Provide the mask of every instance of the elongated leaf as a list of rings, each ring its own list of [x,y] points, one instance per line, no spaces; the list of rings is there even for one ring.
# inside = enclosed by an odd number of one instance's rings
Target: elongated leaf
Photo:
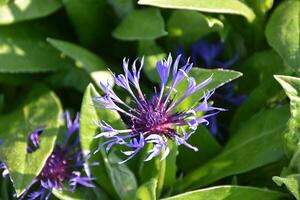
[[[18,196],[21,194],[30,183],[41,171],[48,157],[51,153],[55,143],[58,125],[61,118],[62,112],[61,106],[59,101],[55,94],[44,87],[37,87],[30,94],[27,103],[23,108],[0,118],[1,123],[0,128],[0,137],[4,139],[4,143],[0,147],[1,154],[0,155],[0,160],[3,160],[6,164],[9,170],[11,178]],[[40,137],[40,147],[38,150],[31,154],[27,152],[27,143],[28,135],[38,128],[45,128],[45,130]]]
[[[64,41],[52,39],[47,39],[48,42],[60,51],[75,61],[77,67],[82,68],[90,74],[90,75],[95,81],[97,84],[101,80],[111,79],[112,77],[111,72],[109,72],[106,65],[104,61],[97,56],[91,52],[77,45]]]
[[[231,186],[227,185],[229,186],[220,186],[203,189],[185,193],[176,196],[163,199],[164,200],[208,200],[206,199],[213,200],[241,200],[239,199],[248,200],[258,199],[271,200],[277,200],[286,196],[284,193],[263,189],[253,187],[237,186]]]
[[[99,142],[93,137],[100,132],[99,128],[97,127],[96,122],[100,120],[104,120],[109,123],[118,127],[122,127],[120,115],[116,112],[108,110],[98,109],[94,108],[94,103],[92,99],[100,95],[96,90],[92,84],[90,84],[85,91],[82,103],[80,119],[80,134],[81,144],[83,151],[94,153],[93,152],[97,149]],[[92,156],[89,160],[90,162],[94,162],[94,161],[102,163],[100,166],[92,168],[92,173],[96,178],[97,183],[110,195],[116,197],[117,195],[114,189],[108,174],[106,167],[103,160],[108,158],[105,153],[101,151],[97,154]]]
[[[173,142],[169,142],[170,152],[167,158],[166,159],[166,167],[163,182],[163,186],[164,190],[172,188],[176,180],[177,165],[176,164],[178,152],[178,146]]]
[[[162,17],[158,9],[148,8],[149,9],[136,10],[130,13],[113,32],[113,36],[121,40],[151,40],[166,35],[167,33],[164,28],[164,22]]]
[[[134,9],[134,4],[135,4],[133,0],[108,0],[108,3],[112,6],[114,10],[116,15],[121,18],[124,17],[130,12]]]
[[[137,188],[137,184],[134,175],[125,164],[117,164],[122,160],[113,152],[109,153],[108,158],[106,154],[103,149],[102,151],[92,157],[90,161],[99,161],[103,164],[95,169],[94,167],[93,175],[97,177],[97,182],[111,195],[115,197],[117,196],[122,199],[126,198],[130,198],[134,196]],[[93,105],[92,98],[99,96],[99,95],[93,86],[89,85],[85,93],[82,105],[81,112],[80,124],[81,144],[83,149],[90,152],[94,152],[98,144],[96,139],[93,139],[94,136],[99,130],[95,123],[95,121],[103,120],[111,125],[116,128],[124,128],[124,125],[118,113],[114,111],[101,109],[97,109],[91,105]]]
[[[160,7],[164,8],[183,9],[200,11],[204,12],[219,13],[224,13],[241,15],[247,18],[248,21],[253,21],[255,17],[254,13],[250,8],[240,1],[236,0],[225,0],[227,1],[219,0],[210,1],[204,0],[187,0],[183,1],[179,0],[139,0],[137,4],[144,5],[148,5]]]
[[[19,24],[17,25],[1,27],[0,32],[0,72],[11,73],[17,73],[24,72],[28,73],[35,72],[43,72],[54,71],[72,65],[69,59],[61,57],[60,53],[44,41],[45,39],[35,26],[31,26],[28,24]]]
[[[105,193],[97,187],[98,188],[89,188],[77,187],[75,191],[59,190],[53,190],[52,192],[55,196],[56,197],[61,200],[79,200],[94,199],[109,200]],[[98,194],[93,194],[96,193]]]
[[[12,0],[8,2],[10,3],[4,4],[0,4],[0,24],[8,24],[15,23],[21,21],[38,18],[46,16],[54,12],[59,9],[62,5],[61,1],[59,0]]]
[[[141,183],[146,183],[152,180],[153,178],[156,182],[156,195],[158,198],[161,192],[162,192],[162,188],[163,188],[166,170],[166,159],[165,159],[161,161],[159,157],[154,158],[151,160],[146,162],[144,161],[147,157],[147,152],[151,149],[152,145],[149,145],[143,150],[142,155],[140,160],[139,173],[139,179]]]
[[[257,15],[263,15],[272,8],[272,7],[274,3],[274,1],[272,0],[266,0],[262,1],[258,0],[245,0],[245,1],[249,6],[250,7],[252,8]]]
[[[4,5],[8,3],[10,0],[0,0],[0,5]]]
[[[107,168],[108,174],[113,185],[115,190],[117,193],[120,199],[134,199],[136,191],[137,191],[137,182],[133,173],[125,164],[120,165],[119,162],[122,161],[114,152],[110,152],[108,156],[108,160],[104,160],[105,164]]]
[[[240,80],[239,85],[240,89],[244,92],[244,91],[248,93],[254,89],[258,87],[258,85],[262,84],[266,84],[266,82],[270,80],[274,80],[273,75],[281,72],[286,68],[282,59],[276,51],[272,50],[266,50],[268,51],[263,51],[257,52],[249,56],[245,62],[242,65],[241,69],[245,77],[252,77],[250,78],[245,78]],[[271,85],[274,85],[274,81],[273,84]]]
[[[189,108],[194,104],[198,102],[201,97],[203,97],[204,93],[205,92],[213,90],[243,75],[242,74],[242,73],[235,71],[231,70],[215,69],[211,69],[193,68],[189,73],[190,76],[194,78],[197,84],[201,83],[210,77],[212,77],[212,81],[205,87],[199,90],[195,93],[187,98],[179,105],[179,109],[184,109]],[[178,92],[178,96],[179,96],[183,95],[187,88],[187,83],[182,82],[184,83],[180,84],[179,84],[177,88],[176,88]]]
[[[82,45],[87,47],[96,48],[103,44],[109,35],[111,30],[111,21],[107,19],[110,13],[109,6],[106,1],[100,0],[80,0],[82,1],[74,0],[63,0],[67,15],[68,15],[71,22],[78,36],[79,40]]]
[[[222,146],[217,142],[213,136],[205,127],[201,126],[199,126],[194,134],[189,138],[188,143],[198,148],[199,150],[200,151],[196,152],[190,149],[185,147],[186,146],[179,147],[179,154],[177,160],[178,167],[185,173],[187,173],[194,169],[195,169],[206,163],[209,160],[213,158],[218,155],[221,151],[222,150]]]
[[[297,146],[299,146],[300,132],[300,78],[293,77],[289,76],[284,76],[276,75],[275,78],[281,85],[285,91],[286,95],[289,97],[290,101],[291,118],[288,123],[288,129],[285,133],[284,137],[285,141],[285,144],[289,155],[293,152],[295,152]]]
[[[74,192],[70,192],[57,190],[53,190],[52,192],[58,199],[63,200],[84,200],[85,198],[83,194],[76,191]]]
[[[237,110],[231,122],[230,132],[233,134],[237,132],[244,124],[245,121],[247,121],[254,115],[262,109],[266,108],[268,106],[267,102],[278,93],[279,88],[278,86],[274,86],[275,82],[274,80],[269,80],[261,84],[255,89],[250,94],[245,101]]]
[[[292,174],[294,175],[290,175],[284,178],[280,177],[274,177],[272,178],[275,183],[280,186],[282,186],[284,184],[295,197],[298,200],[300,200],[300,187],[299,189],[300,181],[300,174]]]
[[[300,69],[299,62],[300,64],[300,36],[299,38],[300,32],[300,1],[291,0],[290,1],[286,1],[280,4],[276,9],[272,15],[267,25],[265,33],[267,38],[268,43],[274,48],[289,65],[299,71]]]
[[[172,39],[177,39],[181,42],[185,42],[184,43],[186,46],[190,45],[198,40],[202,37],[208,34],[219,30],[223,28],[223,24],[220,20],[213,18],[208,17],[198,12],[194,11],[183,11],[179,10],[172,13],[172,14],[168,21],[167,28],[169,35]]]
[[[182,191],[188,189],[204,186],[222,178],[235,174],[239,174],[276,161],[283,157],[283,150],[281,138],[281,134],[285,128],[286,123],[289,117],[289,112],[286,106],[272,110],[261,112],[256,115],[244,124],[244,125],[230,140],[221,154],[204,165],[190,173],[180,181],[177,183],[177,191]]]
[[[157,181],[155,179],[151,179],[151,180],[147,182],[139,187],[136,193],[136,200],[156,200],[156,189]]]

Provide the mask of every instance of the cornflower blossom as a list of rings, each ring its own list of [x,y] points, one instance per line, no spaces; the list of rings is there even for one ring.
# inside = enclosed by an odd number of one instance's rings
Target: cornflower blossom
[[[52,193],[52,190],[67,190],[74,191],[78,184],[87,187],[95,187],[91,182],[95,179],[90,177],[89,166],[87,166],[86,161],[89,157],[83,157],[83,153],[80,148],[79,141],[79,114],[77,114],[76,118],[73,123],[68,112],[65,113],[67,129],[66,136],[66,142],[62,145],[56,145],[53,150],[51,154],[48,158],[40,174],[34,179],[21,196],[20,199],[26,199],[30,200],[39,199],[49,199]],[[37,149],[40,145],[39,136],[45,128],[40,128],[30,133],[28,141],[30,142],[27,149],[28,153],[31,153]],[[85,169],[85,174],[81,173],[82,169]],[[33,188],[38,188],[37,190],[31,189],[32,186],[36,186]],[[2,163],[2,168],[6,169],[5,165]],[[64,186],[67,182],[68,187]],[[96,163],[92,163],[93,166]]]
[[[210,44],[203,40],[199,40],[191,46],[191,61],[198,66],[202,66],[210,69],[220,67],[225,69],[229,69],[238,59],[238,54],[235,55],[230,59],[226,61],[221,61],[219,58],[224,51],[224,42],[218,42]],[[230,82],[225,85],[214,93],[211,99],[218,104],[221,103],[223,104],[226,103],[237,106],[241,104],[245,100],[246,96],[244,95],[236,95],[234,88],[235,87],[234,83]],[[208,118],[209,123],[210,121],[209,128],[213,135],[222,137],[224,137],[220,135],[220,126],[222,126],[218,121],[216,115],[213,115]],[[183,55],[181,62],[185,63],[188,59],[184,56],[183,48],[177,48],[174,53]]]
[[[104,137],[106,140],[98,146],[97,152],[105,145],[107,153],[113,145],[121,145],[127,149],[130,148],[130,150],[122,150],[122,152],[127,158],[119,163],[124,163],[135,156],[139,152],[148,144],[153,145],[147,153],[145,161],[148,161],[162,154],[161,160],[167,157],[170,151],[168,144],[169,140],[174,141],[178,145],[183,145],[196,151],[199,149],[187,143],[188,138],[194,133],[199,124],[208,124],[207,117],[212,116],[225,109],[209,106],[208,99],[213,93],[208,91],[203,94],[203,99],[195,99],[196,106],[179,111],[177,111],[179,105],[191,95],[202,89],[212,81],[212,76],[198,84],[188,74],[192,67],[192,63],[187,62],[181,67],[179,67],[180,55],[172,63],[172,58],[170,54],[166,60],[162,60],[157,63],[156,68],[161,81],[160,90],[155,92],[151,98],[147,98],[142,91],[140,85],[140,76],[143,64],[143,58],[137,68],[137,58],[132,65],[132,70],[129,69],[129,59],[123,59],[123,68],[124,74],[114,75],[116,85],[126,90],[131,97],[134,105],[129,105],[119,98],[112,88],[112,86],[108,81],[105,83],[101,82],[100,86],[105,93],[105,95],[93,98],[95,102],[100,103],[94,106],[99,108],[117,111],[128,118],[127,129],[122,130],[114,129],[111,125],[104,121],[100,121],[98,125],[103,131],[94,138]],[[183,80],[187,80],[189,84],[187,89],[181,95],[177,92],[176,88]],[[210,114],[201,116],[204,112],[213,111]]]

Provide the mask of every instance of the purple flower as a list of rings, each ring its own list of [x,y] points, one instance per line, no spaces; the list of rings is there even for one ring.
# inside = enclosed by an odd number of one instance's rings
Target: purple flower
[[[90,177],[86,161],[89,157],[84,157],[79,144],[79,116],[78,112],[74,121],[72,121],[69,112],[66,112],[65,115],[67,127],[66,140],[63,145],[56,145],[53,151],[47,160],[41,172],[32,182],[23,194],[22,193],[21,199],[27,199],[31,200],[36,199],[49,199],[52,190],[57,189],[59,190],[64,189],[74,191],[78,184],[87,187],[95,187],[91,182],[95,179]],[[39,135],[44,131],[43,127],[32,132],[29,137],[31,143],[27,146],[30,153],[33,149],[33,147],[35,151],[40,146]],[[38,189],[32,191],[31,188],[33,186]],[[82,168],[86,170],[84,174],[82,171]],[[66,182],[69,187],[65,187]]]
[[[132,98],[133,102],[131,105],[126,104],[113,90],[109,82],[105,83],[101,82],[100,85],[105,95],[93,98],[95,102],[99,103],[98,107],[117,111],[128,118],[128,128],[121,130],[113,128],[111,125],[104,121],[99,121],[98,126],[102,129],[102,133],[95,136],[96,139],[101,137],[107,139],[98,147],[97,152],[106,145],[106,151],[110,150],[113,145],[120,145],[124,147],[130,148],[121,152],[128,157],[120,163],[127,161],[133,157],[139,152],[148,144],[152,144],[153,148],[149,150],[145,162],[153,158],[159,156],[162,152],[161,160],[167,157],[170,150],[168,144],[169,140],[173,141],[179,145],[184,145],[196,151],[198,149],[187,143],[188,138],[194,133],[198,125],[202,123],[208,124],[207,115],[200,115],[207,111],[211,111],[213,115],[224,109],[209,106],[207,101],[212,92],[205,93],[202,102],[198,102],[202,99],[195,100],[199,104],[194,107],[188,108],[178,112],[178,107],[187,97],[203,88],[211,82],[212,76],[203,82],[197,84],[193,78],[188,75],[188,74],[193,65],[187,61],[182,67],[178,67],[181,57],[179,55],[173,63],[171,55],[169,55],[167,59],[159,61],[156,66],[161,82],[160,90],[155,92],[151,98],[146,98],[141,89],[139,84],[140,80],[140,72],[143,65],[143,58],[138,66],[136,59],[132,65],[132,70],[129,70],[129,61],[124,58],[123,65],[124,74],[114,75],[115,79],[116,85],[126,90]],[[188,81],[189,85],[186,91],[178,97],[176,86],[184,79]]]
[[[199,40],[193,44],[191,48],[191,58],[192,62],[199,66],[203,66],[210,69],[219,67],[227,69],[231,67],[238,59],[238,54],[235,55],[230,59],[226,61],[221,61],[220,58],[221,55],[224,51],[224,42],[219,42],[210,44],[203,40]],[[213,101],[217,103],[217,104],[222,103],[222,104],[227,103],[231,104],[236,106],[241,104],[245,100],[246,96],[244,95],[236,95],[235,92],[233,83],[229,83],[224,86],[216,91],[212,97]],[[210,121],[209,128],[212,134],[220,136],[219,131],[221,125],[218,122],[216,115],[213,115],[207,119]],[[182,48],[175,49],[176,54],[182,54],[184,53]],[[187,58],[184,56],[182,56],[181,62],[186,62]]]

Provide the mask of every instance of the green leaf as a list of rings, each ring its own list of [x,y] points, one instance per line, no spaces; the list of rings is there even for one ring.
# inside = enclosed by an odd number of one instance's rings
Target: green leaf
[[[240,15],[244,16],[247,20],[251,22],[255,19],[255,15],[253,11],[246,5],[240,1],[236,0],[215,0],[212,2],[205,0],[184,0],[186,1],[178,0],[139,0],[137,4],[144,5],[148,5],[165,8],[180,9],[193,10],[205,12],[216,13],[224,13]]]
[[[254,116],[249,121],[245,122],[243,127],[233,136],[227,144],[222,153],[201,167],[191,172],[177,183],[177,191],[181,192],[188,189],[204,186],[220,179],[228,176],[242,173],[282,159],[284,153],[283,150],[281,138],[281,134],[284,130],[289,117],[289,112],[287,107],[280,107],[272,110],[261,112]]]
[[[240,80],[240,89],[243,91],[247,91],[247,93],[252,90],[258,87],[256,86],[260,84],[265,84],[267,80],[274,79],[273,75],[282,71],[286,68],[283,61],[279,55],[273,50],[267,50],[263,51],[257,52],[249,56],[246,61],[242,64],[241,68],[240,68],[243,73],[245,77],[252,77],[250,78],[245,78]]]
[[[103,109],[97,109],[92,105],[94,105],[93,98],[101,95],[97,91],[91,83],[87,88],[85,92],[83,97],[81,110],[80,121],[80,135],[82,150],[86,152],[94,152],[97,148],[100,143],[93,137],[100,131],[95,122],[99,121],[101,119],[114,126],[117,128],[121,128],[125,125],[122,123],[120,115],[114,111]],[[93,154],[89,162],[100,161],[101,165],[96,167],[92,167],[92,172],[93,176],[97,178],[96,181],[106,192],[112,196],[116,197],[117,195],[114,189],[110,179],[109,172],[104,163],[109,162],[105,152],[101,151],[97,155]]]
[[[93,144],[95,140],[94,138],[95,134],[97,134],[99,130],[98,126],[96,124],[99,120],[103,120],[108,123],[115,127],[117,129],[125,128],[125,126],[118,112],[106,109],[100,109],[93,106],[94,104],[93,98],[95,97],[99,97],[100,95],[92,84],[89,84],[84,94],[82,103],[80,119],[80,131],[81,145],[83,150],[86,151],[93,151]]]
[[[164,21],[158,9],[148,8],[147,9],[135,10],[125,17],[124,19],[113,32],[113,36],[118,39],[123,40],[151,40],[167,35],[167,33],[165,30],[164,25]]]
[[[78,68],[74,67],[68,67],[68,68],[61,70],[51,74],[44,79],[46,83],[55,89],[60,89],[73,88],[80,92],[81,93],[83,93],[88,84],[92,81],[92,80],[89,74],[83,69]]]
[[[217,69],[211,69],[193,68],[189,73],[189,75],[193,77],[198,85],[207,79],[212,76],[212,81],[205,87],[199,90],[195,93],[186,98],[178,107],[180,109],[184,109],[189,108],[199,101],[203,96],[204,92],[210,91],[222,86],[223,85],[243,75],[242,74],[242,73],[235,71],[231,70]],[[183,82],[177,86],[176,89],[178,92],[178,96],[182,96],[186,90],[188,85],[187,82]]]
[[[256,14],[263,15],[272,8],[274,2],[272,1],[274,0],[263,0],[265,1],[257,0],[245,0],[246,3],[254,10]]]
[[[103,45],[103,41],[104,43],[110,35],[111,24],[111,20],[107,20],[110,16],[111,10],[109,10],[109,6],[106,1],[100,0],[63,0],[65,6],[66,12],[78,36],[80,43],[84,45],[93,49]]]
[[[103,149],[102,151],[92,157],[91,162],[96,160],[100,161],[102,165],[93,170],[93,174],[97,179],[98,183],[110,194],[114,196],[118,195],[122,199],[131,199],[135,194],[137,188],[137,184],[133,173],[129,169],[126,164],[118,164],[119,161],[121,161],[116,154],[112,152],[107,156]],[[107,110],[103,109],[97,109],[91,105],[93,105],[92,98],[99,96],[99,95],[93,86],[89,85],[84,95],[81,111],[80,123],[80,127],[81,143],[83,150],[94,152],[97,147],[96,139],[93,138],[98,131],[98,127],[96,126],[95,121],[103,120],[111,125],[116,128],[124,128],[124,125],[119,115],[116,111]]]
[[[120,199],[129,199],[127,200],[134,199],[137,188],[137,182],[133,173],[128,167],[126,164],[120,164],[118,163],[122,161],[114,152],[110,152],[108,156],[108,160],[104,160],[105,164],[107,168],[108,174],[113,185],[115,190],[117,193]]]
[[[123,18],[124,17],[134,9],[134,4],[136,4],[132,1],[134,0],[108,0],[108,3],[112,6],[114,10],[116,15],[121,18]]]
[[[1,113],[4,107],[4,99],[5,99],[3,94],[0,93],[0,113]]]
[[[62,190],[53,190],[52,192],[58,199],[63,200],[83,200],[85,199],[84,195],[76,190],[73,192],[66,191]]]
[[[10,0],[0,0],[0,5],[4,5],[8,3]]]
[[[52,192],[55,196],[56,197],[61,200],[78,200],[95,199],[108,200],[108,198],[104,192],[98,188],[97,187],[93,188],[89,188],[77,187],[76,190],[72,191],[62,190],[52,190]],[[95,194],[96,193],[98,194]]]
[[[270,79],[272,80],[267,80],[262,83],[255,88],[246,99],[244,103],[238,108],[231,122],[230,126],[230,130],[231,134],[233,134],[237,132],[241,126],[243,126],[245,121],[249,120],[251,117],[261,110],[267,108],[276,106],[281,99],[280,88],[276,83],[274,79]]]
[[[0,160],[5,162],[9,170],[11,178],[18,196],[19,196],[31,182],[41,171],[48,157],[51,153],[55,144],[59,123],[62,113],[62,109],[59,101],[55,94],[44,87],[36,87],[30,94],[26,104],[22,108],[0,118],[1,123],[0,128],[0,137],[4,139],[4,143],[0,147]],[[27,143],[28,135],[38,128],[45,128],[40,137],[40,148],[33,153],[27,153]]]
[[[274,75],[275,79],[278,81],[285,91],[286,95],[290,98],[290,103],[291,117],[288,123],[288,130],[285,132],[284,137],[284,142],[286,146],[287,150],[287,153],[290,154],[296,150],[297,146],[299,146],[300,132],[300,78],[299,78],[288,76]]]
[[[147,182],[140,186],[136,192],[136,200],[156,200],[156,187],[157,183],[156,179],[151,179],[151,180]]]
[[[141,183],[146,183],[153,179],[156,180],[156,196],[159,197],[164,185],[164,182],[166,170],[166,159],[162,160],[161,161],[159,157],[156,157],[149,161],[145,162],[144,160],[145,160],[147,156],[147,152],[153,147],[152,145],[148,145],[144,148],[142,152],[142,156],[140,157],[139,174],[139,179]]]
[[[208,200],[206,199],[213,200],[242,200],[240,199],[247,200],[259,199],[268,200],[277,200],[287,196],[286,194],[274,191],[258,188],[253,187],[237,186],[233,186],[227,185],[229,186],[220,186],[207,188],[190,192],[188,192],[175,196],[163,199],[164,200]]]
[[[188,46],[195,42],[200,38],[210,33],[215,32],[223,28],[223,23],[219,20],[215,18],[209,17],[206,16],[198,12],[194,11],[184,11],[178,10],[180,11],[174,11],[168,21],[167,28],[169,35],[170,39],[171,38],[177,39],[182,42],[187,46]]]
[[[83,68],[86,72],[90,74],[90,75],[97,84],[101,80],[113,79],[111,72],[108,71],[105,62],[96,55],[89,51],[77,45],[73,44],[69,42],[53,39],[48,38],[47,40],[50,44],[69,57],[75,61],[77,67],[79,68]]]
[[[291,0],[289,1],[285,1],[279,5],[273,13],[266,27],[266,31],[265,32],[267,40],[270,46],[272,46],[281,56],[287,63],[289,65],[299,71],[300,71],[300,65],[299,67],[300,59],[300,36],[299,38],[300,32],[300,2],[295,0]]]
[[[12,0],[8,2],[10,3],[4,4],[0,4],[0,24],[10,24],[22,21],[27,20],[43,17],[49,15],[59,9],[62,5],[61,1],[59,0]]]
[[[54,71],[71,65],[71,63],[68,59],[61,57],[60,53],[44,41],[45,39],[41,34],[36,26],[32,26],[28,24],[19,24],[17,25],[1,27],[0,32],[0,58],[1,62],[0,67],[0,73],[15,73],[26,72],[26,73]]]
[[[283,183],[288,189],[295,197],[298,200],[300,200],[300,187],[299,189],[300,181],[300,174],[292,174],[294,175],[290,175],[284,178],[280,177],[277,176],[272,178],[275,183],[279,186],[282,186]]]
[[[198,127],[195,133],[189,138],[188,143],[198,148],[199,150],[200,151],[196,152],[184,146],[180,146],[179,149],[179,154],[177,160],[177,164],[180,169],[185,173],[187,173],[199,167],[205,163],[209,160],[213,158],[221,152],[222,148],[222,147],[216,140],[210,132],[203,126],[198,126]]]
[[[177,167],[176,163],[178,152],[178,145],[173,142],[169,142],[168,145],[170,149],[170,152],[167,158],[166,159],[166,166],[163,182],[163,186],[164,190],[169,189],[171,189],[176,181],[176,177]]]

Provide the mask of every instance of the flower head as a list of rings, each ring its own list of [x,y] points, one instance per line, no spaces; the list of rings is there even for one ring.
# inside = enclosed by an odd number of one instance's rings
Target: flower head
[[[32,182],[25,192],[21,197],[23,199],[25,198],[31,200],[39,198],[42,199],[47,199],[51,196],[51,191],[55,189],[68,189],[72,191],[76,188],[78,184],[87,187],[93,187],[92,181],[94,178],[89,177],[89,171],[85,172],[86,176],[82,173],[82,169],[88,169],[85,162],[89,157],[83,157],[83,153],[80,148],[79,141],[79,114],[77,114],[76,119],[72,122],[70,115],[67,111],[65,114],[67,127],[67,136],[65,144],[61,145],[56,145],[53,151],[47,160],[41,172]],[[32,132],[29,136],[29,140],[31,143],[29,144],[27,149],[30,154],[39,147],[40,143],[39,139],[39,135],[44,131],[43,127]],[[32,192],[29,192],[32,185],[37,185],[38,189]],[[65,187],[65,183],[68,183],[69,187]]]
[[[155,92],[151,98],[147,98],[142,91],[139,84],[140,80],[140,74],[143,64],[143,58],[138,67],[136,59],[132,65],[132,70],[129,69],[129,60],[123,59],[123,66],[124,74],[114,75],[116,85],[126,90],[133,99],[133,105],[126,104],[113,90],[109,82],[105,83],[99,83],[105,95],[93,98],[99,105],[96,107],[114,110],[119,112],[128,118],[128,129],[122,130],[115,129],[109,124],[102,120],[98,124],[103,132],[95,136],[96,138],[103,137],[107,139],[99,146],[98,151],[105,145],[108,152],[113,145],[121,145],[132,149],[121,152],[128,157],[122,163],[130,159],[145,147],[146,144],[152,144],[153,148],[147,153],[146,161],[158,156],[163,152],[161,159],[164,159],[169,153],[168,140],[174,141],[179,145],[184,145],[196,151],[198,149],[187,143],[187,139],[194,133],[198,125],[202,123],[208,124],[207,115],[200,116],[200,113],[208,111],[215,111],[211,115],[215,114],[224,109],[209,106],[207,101],[213,92],[207,92],[204,96],[203,101],[196,106],[178,112],[179,105],[187,98],[209,84],[213,77],[210,77],[201,83],[197,84],[193,78],[188,75],[193,65],[187,61],[182,67],[179,67],[180,55],[173,62],[170,54],[167,59],[159,61],[156,66],[161,81],[160,90]],[[187,89],[182,95],[178,96],[176,90],[176,86],[184,79],[188,81],[189,85]]]

